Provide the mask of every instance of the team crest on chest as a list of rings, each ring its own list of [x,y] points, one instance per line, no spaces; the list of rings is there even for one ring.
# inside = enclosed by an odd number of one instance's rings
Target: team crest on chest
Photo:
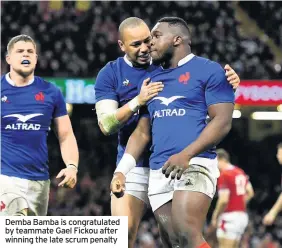
[[[127,79],[126,78],[123,82],[123,86],[131,86],[132,85],[131,82]]]

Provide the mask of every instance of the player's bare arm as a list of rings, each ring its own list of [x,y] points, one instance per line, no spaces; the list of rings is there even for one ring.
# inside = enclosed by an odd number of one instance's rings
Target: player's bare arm
[[[111,190],[115,195],[120,196],[122,195],[125,189],[125,176],[130,170],[136,166],[136,160],[137,162],[142,155],[151,139],[150,122],[149,118],[141,117],[136,128],[130,137],[127,144],[125,153],[122,158],[114,174],[113,178],[111,182]]]
[[[229,199],[230,195],[229,190],[223,190],[219,192],[219,196],[217,201],[215,210],[214,211],[212,216],[211,225],[215,228],[216,228],[218,220],[218,218],[224,211],[229,201]]]
[[[227,64],[224,68],[226,73],[225,74],[229,83],[231,84],[234,90],[235,90],[239,87],[240,81],[240,79],[238,75],[231,66]]]
[[[251,182],[247,182],[249,183],[246,185],[246,192],[245,199],[245,203],[248,204],[248,203],[254,196],[254,190],[252,186]]]
[[[189,166],[189,161],[198,154],[215,146],[227,135],[231,128],[232,122],[232,115],[234,108],[233,103],[219,103],[208,106],[208,112],[211,120],[199,136],[197,140],[192,143],[179,153],[172,156],[167,160],[163,167],[163,173],[168,177],[171,173],[171,177],[174,178],[177,176],[177,179],[180,179],[183,173]]]
[[[118,131],[131,117],[134,114],[151,99],[156,96],[157,96],[159,92],[163,90],[163,84],[160,82],[155,82],[149,83],[151,78],[148,78],[143,81],[141,89],[139,95],[134,98],[122,107],[118,108],[118,102],[111,100],[102,100],[96,103],[96,107],[98,119],[99,126],[104,135],[110,135]]]
[[[277,216],[282,210],[282,192],[274,205],[270,210],[265,216],[263,219],[263,224],[269,226],[267,225],[272,225],[274,222]]]
[[[67,167],[59,172],[56,178],[65,177],[58,185],[64,187],[72,188],[76,185],[77,179],[77,170],[78,166],[79,158],[78,148],[75,136],[74,135],[70,120],[68,114],[54,119],[55,126],[60,146],[62,157],[64,162]]]

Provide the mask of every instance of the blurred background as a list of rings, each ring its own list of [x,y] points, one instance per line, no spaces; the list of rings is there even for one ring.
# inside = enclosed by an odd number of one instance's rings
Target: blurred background
[[[97,73],[108,61],[113,60],[122,55],[117,44],[119,24],[126,18],[132,16],[140,17],[152,28],[158,19],[165,16],[176,16],[184,18],[188,23],[192,32],[192,52],[196,54],[216,61],[223,65],[230,64],[240,76],[242,83],[236,94],[236,103],[232,130],[219,147],[225,148],[231,155],[232,163],[241,166],[249,176],[255,190],[255,196],[248,206],[250,222],[241,244],[242,248],[273,248],[282,247],[282,219],[281,214],[272,227],[262,226],[262,218],[275,202],[281,190],[281,168],[276,159],[277,144],[282,140],[282,2],[261,1],[257,2],[226,2],[208,1],[204,2],[176,1],[157,2],[149,1],[127,2],[71,1],[9,2],[1,1],[1,74],[7,73],[9,69],[5,61],[6,45],[12,37],[21,34],[28,34],[37,42],[39,59],[35,75],[41,76],[60,87],[65,96],[69,113],[80,151],[79,183],[74,190],[58,189],[55,175],[64,167],[57,140],[52,130],[49,135],[50,170],[52,182],[48,215],[110,215],[110,197],[109,184],[115,167],[117,136],[105,137],[99,130],[94,106],[95,94],[93,87]],[[151,211],[148,210],[140,227],[136,248],[150,248],[161,247],[156,224]],[[209,215],[209,219],[214,207],[215,199]]]

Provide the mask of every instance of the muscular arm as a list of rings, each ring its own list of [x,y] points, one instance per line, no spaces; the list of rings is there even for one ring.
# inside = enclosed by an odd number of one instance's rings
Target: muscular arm
[[[125,153],[129,153],[130,154],[134,157],[136,161],[138,161],[151,139],[150,121],[149,118],[145,117],[141,117],[135,130],[130,137],[127,144]]]
[[[282,194],[281,192],[277,200],[269,212],[275,215],[276,217],[280,212],[281,210],[282,212]]]
[[[211,120],[201,133],[197,140],[196,140],[182,151],[190,158],[192,158],[200,153],[213,147],[216,145],[227,135],[231,128],[232,124],[232,115],[234,107],[233,103],[217,103],[209,106],[208,110]]]
[[[138,161],[140,157],[146,148],[151,138],[150,131],[150,121],[148,117],[141,117],[135,130],[131,135],[128,141],[127,145],[126,150],[116,169],[110,186],[111,190],[118,198],[122,196],[124,192],[125,188],[125,175],[132,169],[136,166],[136,161]]]
[[[112,134],[116,132],[121,128],[124,123],[126,123],[135,112],[134,111],[130,109],[129,104],[125,104],[125,105],[119,108],[118,107],[118,103],[117,101],[106,99],[108,100],[102,100],[96,103],[96,108],[98,119],[98,123],[100,128],[103,133],[103,134],[108,135]]]
[[[79,157],[78,148],[75,136],[74,135],[70,120],[68,115],[66,115],[54,119],[55,126],[57,135],[59,141],[61,153],[63,160],[66,165],[72,164],[78,167],[78,163]]]
[[[117,168],[115,172],[120,172],[126,175],[131,169],[135,167],[137,162],[143,153],[151,139],[150,121],[149,118],[145,117],[141,117],[136,128],[129,138],[126,148],[125,153],[117,167]]]
[[[247,204],[254,196],[254,191],[251,183],[249,181],[246,187],[245,203]]]

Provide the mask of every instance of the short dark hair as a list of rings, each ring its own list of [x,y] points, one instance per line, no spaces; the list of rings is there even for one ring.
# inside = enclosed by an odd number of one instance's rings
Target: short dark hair
[[[188,25],[185,20],[179,17],[164,17],[157,21],[160,23],[164,22],[168,23],[169,26],[178,26],[187,32],[188,32],[188,35],[191,36],[191,33]]]
[[[27,42],[31,42],[34,46],[36,51],[36,44],[34,40],[29,36],[24,34],[22,34],[17,36],[16,36],[12,38],[9,42],[7,46],[7,50],[8,54],[9,52],[17,42],[22,41]]]
[[[277,149],[281,149],[282,147],[282,142],[281,142],[277,145]]]
[[[119,26],[119,35],[121,40],[123,40],[123,34],[125,29],[128,28],[137,27],[143,24],[147,25],[143,20],[137,17],[128,17],[130,18],[126,18],[124,21],[123,20]]]
[[[225,150],[221,148],[222,149],[217,149],[216,151],[218,159],[224,159],[229,162],[230,162],[230,157],[229,153]]]

